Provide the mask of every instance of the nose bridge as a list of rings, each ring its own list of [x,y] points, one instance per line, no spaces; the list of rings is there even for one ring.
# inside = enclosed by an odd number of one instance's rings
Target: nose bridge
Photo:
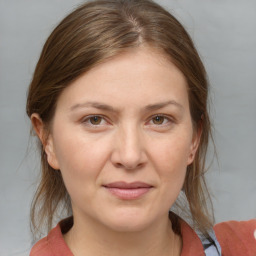
[[[138,126],[132,123],[126,123],[125,125],[121,126],[117,134],[117,145],[115,155],[115,162],[120,166],[122,166],[127,169],[133,169],[137,167],[142,164],[145,160],[143,149],[143,142],[142,133]]]

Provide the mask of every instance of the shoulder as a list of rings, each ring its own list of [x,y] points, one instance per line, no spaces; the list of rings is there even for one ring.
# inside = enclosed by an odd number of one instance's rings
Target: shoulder
[[[217,238],[221,246],[223,255],[234,256],[244,255],[251,256],[256,256],[256,218],[248,221],[233,221],[223,222],[218,224],[214,226],[214,230]]]
[[[66,220],[61,221],[56,227],[52,229],[48,235],[44,238],[38,241],[32,248],[30,254],[30,256],[64,256],[62,255],[69,256],[73,256],[72,252],[70,250],[65,242],[65,241],[62,234],[62,230],[63,222],[65,225],[66,221]]]
[[[199,256],[203,256],[205,255],[203,245],[199,237],[196,233],[184,220],[180,219],[180,223],[182,242],[182,249],[181,256],[190,256],[194,255]]]
[[[53,254],[51,252],[48,241],[47,237],[46,237],[42,239],[37,242],[32,248],[30,254],[30,256],[42,256],[44,255],[53,256]]]

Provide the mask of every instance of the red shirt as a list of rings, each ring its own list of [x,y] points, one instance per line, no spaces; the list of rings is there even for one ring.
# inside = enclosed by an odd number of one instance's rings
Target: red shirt
[[[256,219],[248,221],[232,221],[220,223],[215,226],[214,229],[217,239],[221,246],[223,256],[256,256]],[[30,256],[74,256],[68,247],[63,238],[62,232],[65,227],[61,221],[55,228],[53,228],[47,236],[36,243],[33,247],[31,251]],[[182,221],[181,226],[181,230],[183,245],[181,256],[205,256],[204,250],[201,241],[197,235],[186,222]]]

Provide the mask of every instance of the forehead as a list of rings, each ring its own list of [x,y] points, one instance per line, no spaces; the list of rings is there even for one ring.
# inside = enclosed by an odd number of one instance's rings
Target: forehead
[[[152,48],[141,47],[124,52],[96,66],[82,75],[75,81],[68,86],[62,93],[57,104],[73,104],[88,100],[93,101],[110,103],[118,105],[139,105],[143,103],[148,105],[158,101],[167,101],[174,100],[186,105],[188,100],[186,79],[180,70],[162,53]]]

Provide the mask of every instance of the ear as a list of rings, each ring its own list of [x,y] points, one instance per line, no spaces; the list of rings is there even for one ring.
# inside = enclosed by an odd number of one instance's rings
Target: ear
[[[44,124],[39,115],[40,114],[34,113],[31,116],[31,121],[33,128],[41,142],[43,146],[43,148],[47,156],[47,160],[49,165],[54,169],[58,170],[59,168],[59,164],[56,155],[54,147],[53,138],[51,134],[47,133]]]
[[[201,122],[200,122],[195,130],[193,134],[193,138],[191,143],[190,152],[188,159],[187,165],[189,165],[193,162],[198,148],[200,143],[201,133],[202,135],[202,126]]]

